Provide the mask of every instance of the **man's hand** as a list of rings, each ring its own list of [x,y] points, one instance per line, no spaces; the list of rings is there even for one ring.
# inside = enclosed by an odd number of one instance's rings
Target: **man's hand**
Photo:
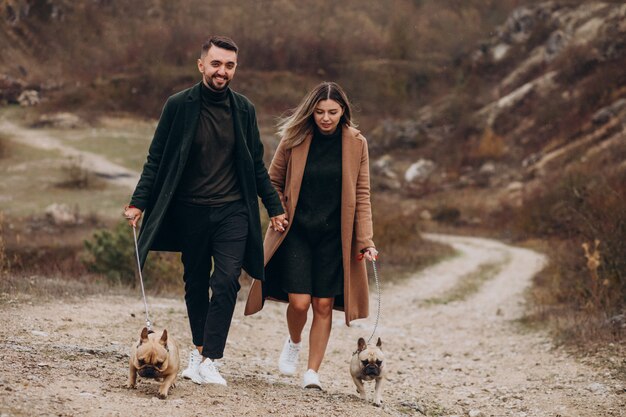
[[[130,207],[126,206],[124,212],[124,217],[128,220],[128,224],[133,227],[137,227],[137,223],[141,218],[142,214],[141,210],[135,207]]]
[[[284,232],[289,223],[286,214],[281,214],[281,215],[273,217],[270,220],[272,229],[277,232]]]

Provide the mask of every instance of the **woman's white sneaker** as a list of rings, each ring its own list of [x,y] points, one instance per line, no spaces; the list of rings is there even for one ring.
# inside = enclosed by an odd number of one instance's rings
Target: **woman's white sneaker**
[[[301,350],[301,342],[296,344],[292,342],[290,338],[286,340],[279,358],[279,370],[282,374],[289,375],[293,375],[295,374],[298,362],[300,350]]]
[[[303,378],[303,382],[302,384],[303,388],[312,388],[322,390],[322,387],[320,382],[318,373],[311,369],[309,369],[304,373]]]

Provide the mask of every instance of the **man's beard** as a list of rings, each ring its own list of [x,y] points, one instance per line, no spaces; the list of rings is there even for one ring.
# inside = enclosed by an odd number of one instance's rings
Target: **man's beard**
[[[231,80],[229,79],[225,80],[224,84],[220,87],[214,84],[213,80],[213,76],[208,76],[204,76],[205,83],[207,86],[213,90],[218,91],[222,91],[226,89],[229,85]]]

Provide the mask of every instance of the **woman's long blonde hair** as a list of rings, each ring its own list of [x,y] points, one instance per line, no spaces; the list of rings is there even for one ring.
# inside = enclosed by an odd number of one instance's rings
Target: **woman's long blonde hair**
[[[280,119],[278,123],[278,133],[281,138],[281,141],[285,142],[287,149],[293,148],[303,142],[308,135],[312,134],[315,124],[313,114],[316,107],[320,101],[329,99],[335,101],[342,107],[343,111],[339,124],[339,129],[343,125],[353,126],[351,105],[344,90],[336,83],[332,82],[323,82],[318,85],[305,96],[297,107],[291,111],[291,114]]]

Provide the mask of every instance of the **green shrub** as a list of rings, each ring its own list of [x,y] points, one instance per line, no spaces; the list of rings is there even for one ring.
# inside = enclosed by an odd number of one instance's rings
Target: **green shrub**
[[[136,282],[135,277],[136,265],[133,238],[131,230],[126,222],[120,222],[113,230],[103,229],[96,231],[93,235],[93,240],[84,242],[88,255],[84,260],[84,263],[91,272],[102,274],[113,284],[118,284],[129,285],[134,287]]]
[[[136,274],[137,264],[132,230],[125,221],[117,224],[112,230],[102,229],[95,232],[91,241],[85,241],[86,256],[82,259],[89,271],[104,275],[111,284],[137,287],[140,278]],[[149,252],[143,271],[144,284],[146,288],[158,293],[167,292],[179,292],[182,288],[182,267],[177,253]]]

